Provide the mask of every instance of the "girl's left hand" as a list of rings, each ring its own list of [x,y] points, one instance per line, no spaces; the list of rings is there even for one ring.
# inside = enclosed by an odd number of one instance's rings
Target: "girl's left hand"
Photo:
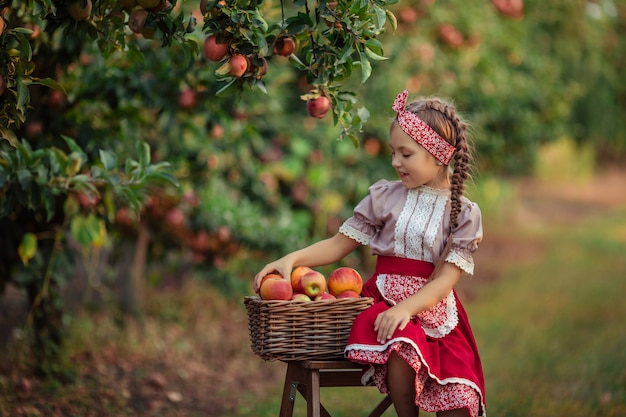
[[[410,321],[411,319],[411,313],[401,305],[396,305],[378,315],[374,323],[374,330],[377,331],[377,339],[380,344],[384,343],[391,338],[396,329],[403,330]]]

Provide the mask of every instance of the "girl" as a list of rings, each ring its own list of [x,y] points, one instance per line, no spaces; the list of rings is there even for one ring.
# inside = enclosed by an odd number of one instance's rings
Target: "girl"
[[[392,164],[400,177],[399,181],[379,181],[371,186],[368,195],[355,207],[353,216],[344,222],[336,235],[289,254],[267,265],[255,276],[254,287],[257,293],[262,276],[275,271],[288,278],[294,267],[303,265],[312,267],[335,263],[362,244],[369,245],[377,260],[375,274],[365,283],[362,295],[374,298],[374,305],[361,313],[354,321],[345,351],[347,359],[364,364],[363,384],[374,382],[382,393],[389,393],[398,417],[417,417],[421,408],[442,417],[471,416],[485,416],[485,394],[482,367],[467,316],[453,288],[464,272],[472,275],[474,265],[472,255],[482,238],[481,212],[478,206],[463,196],[464,182],[468,178],[471,157],[465,124],[460,120],[453,106],[438,99],[424,99],[405,105],[409,92],[403,91],[392,105],[397,114],[389,129]]]

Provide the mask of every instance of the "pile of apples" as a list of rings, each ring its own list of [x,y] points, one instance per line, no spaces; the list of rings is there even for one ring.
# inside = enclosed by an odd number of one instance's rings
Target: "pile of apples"
[[[306,266],[299,266],[293,270],[289,280],[276,273],[268,274],[262,279],[259,292],[261,299],[266,300],[316,301],[323,300],[331,300],[345,298],[359,298],[363,287],[363,282],[360,275],[355,269],[347,267],[340,267],[334,270],[329,274],[328,279],[320,272]]]

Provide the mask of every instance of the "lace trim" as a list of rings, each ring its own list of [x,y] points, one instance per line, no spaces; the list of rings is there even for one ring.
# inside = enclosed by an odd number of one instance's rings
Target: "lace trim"
[[[413,340],[404,337],[401,337],[390,340],[382,345],[349,344],[344,350],[344,355],[350,359],[360,363],[377,363],[382,362],[377,354],[387,350],[393,344],[399,342],[404,342],[412,346],[418,356],[420,361],[424,366],[429,376],[439,384],[444,385],[452,383],[462,384],[473,388],[478,394],[480,398],[481,411],[483,411],[482,417],[486,417],[485,404],[483,396],[481,391],[477,384],[470,380],[458,377],[454,377],[443,379],[437,378],[431,371],[428,363],[426,363],[419,347]],[[378,359],[377,362],[363,359],[367,352],[373,353],[375,357],[369,359]],[[363,377],[361,382],[367,382]],[[352,351],[353,355],[349,355]]]
[[[395,243],[394,252],[396,256],[407,257],[413,259],[420,259],[433,262],[432,249],[442,222],[448,198],[446,194],[429,193],[430,189],[421,189],[408,190],[406,201],[395,227],[394,233]]]
[[[455,251],[451,251],[447,256],[445,261],[453,264],[457,266],[462,270],[468,274],[473,276],[474,270],[474,264],[473,260],[469,261],[459,253]]]
[[[441,324],[433,328],[427,327],[422,324],[422,327],[427,335],[434,338],[441,338],[445,336],[451,332],[458,324],[458,315],[455,296],[451,291],[446,300],[446,317],[445,321]],[[429,312],[430,310],[425,311]]]
[[[393,300],[387,297],[386,292],[384,286],[387,275],[385,274],[379,274],[376,278],[376,286],[378,289],[383,299],[389,304],[393,306],[397,303]]]
[[[371,239],[371,237],[357,229],[344,223],[339,227],[339,232],[363,245],[368,245]]]
[[[455,294],[451,291],[446,298],[442,299],[429,309],[417,314],[416,316],[422,328],[427,335],[434,338],[442,338],[449,334],[459,323]],[[418,292],[427,280],[418,278],[416,283],[411,277],[393,274],[391,275],[386,274],[381,274],[376,277],[376,285],[383,299],[390,305],[394,306],[399,302]],[[394,280],[395,287],[389,291],[386,287],[387,279]]]

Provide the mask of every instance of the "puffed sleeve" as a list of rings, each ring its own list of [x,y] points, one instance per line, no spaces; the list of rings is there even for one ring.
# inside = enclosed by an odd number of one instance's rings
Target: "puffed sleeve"
[[[382,214],[385,200],[385,195],[390,183],[386,180],[380,180],[370,186],[368,195],[363,198],[357,205],[354,210],[353,216],[347,219],[339,228],[339,232],[363,245],[368,245],[373,236],[379,231],[383,224]]]
[[[446,259],[446,261],[454,264],[470,275],[474,273],[474,262],[472,254],[477,250],[478,246],[482,239],[483,235],[482,220],[480,208],[476,203],[466,200],[467,204],[465,204],[459,215],[459,226],[453,232],[453,239],[450,251]]]

